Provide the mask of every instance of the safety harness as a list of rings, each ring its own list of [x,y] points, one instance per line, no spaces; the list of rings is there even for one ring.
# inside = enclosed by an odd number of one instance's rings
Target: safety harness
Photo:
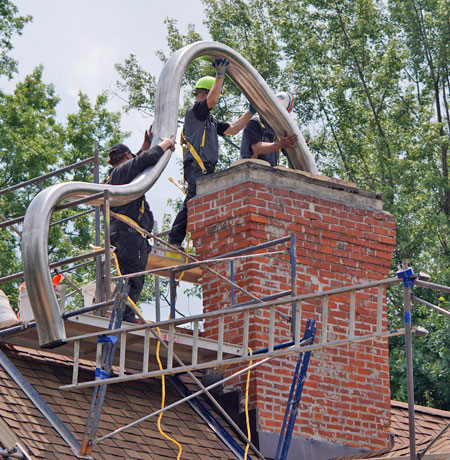
[[[262,128],[262,137],[261,141],[264,142],[265,137],[265,133],[269,133],[268,129],[267,131],[266,128],[266,127],[259,116],[255,117],[257,118]],[[257,153],[253,153],[252,156],[253,159],[258,159],[259,155]],[[277,162],[278,164],[278,160],[281,153],[281,149],[278,149],[278,155]]]
[[[185,136],[184,131],[184,125],[180,137],[180,145],[182,146],[183,164],[184,162],[184,158],[186,149],[188,149],[192,156],[201,168],[203,175],[207,174],[207,171],[203,161],[200,156],[197,152],[192,144],[188,142]],[[206,130],[206,124],[205,122],[200,148],[200,152],[202,152],[204,148],[205,144]],[[183,183],[185,180],[183,178]]]
[[[131,218],[130,217],[123,214],[117,213],[117,215],[121,217],[127,221],[133,224],[137,227],[140,227],[134,229],[142,236],[147,239],[147,235],[144,230],[139,230],[141,227],[140,223],[141,225],[142,220],[145,210],[145,204],[144,197],[142,197],[141,205],[140,206],[138,215],[137,222],[135,221]],[[110,179],[110,175],[108,175],[103,183],[108,184]]]

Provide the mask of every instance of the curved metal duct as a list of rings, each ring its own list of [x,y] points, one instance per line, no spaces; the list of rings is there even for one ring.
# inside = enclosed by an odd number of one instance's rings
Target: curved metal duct
[[[109,189],[112,205],[128,202],[140,196],[151,188],[166,166],[171,156],[171,151],[168,149],[156,165],[144,171],[129,184],[116,186],[78,182],[63,183],[48,188],[37,195],[29,206],[24,220],[22,257],[24,274],[31,305],[34,313],[41,348],[51,348],[63,344],[66,338],[63,321],[52,284],[48,256],[48,239],[50,218],[55,207],[64,200],[90,196]],[[240,55],[229,47],[217,42],[202,41],[187,46],[174,53],[164,66],[159,78],[156,97],[153,145],[158,143],[160,137],[176,136],[178,116],[179,101],[182,79],[189,64],[195,59],[201,56],[208,56],[213,62],[215,58],[226,57],[230,62],[229,75],[242,91],[249,101],[267,121],[277,135],[282,135],[285,131],[297,133],[299,140],[296,148],[288,149],[287,154],[293,167],[317,174],[316,164],[302,135],[290,116],[277,101],[273,92],[254,68]]]

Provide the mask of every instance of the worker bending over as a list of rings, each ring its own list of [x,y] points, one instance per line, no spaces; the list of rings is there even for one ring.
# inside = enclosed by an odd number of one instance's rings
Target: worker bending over
[[[213,173],[218,160],[219,150],[218,135],[234,135],[241,131],[252,117],[252,113],[248,111],[232,124],[220,121],[211,115],[210,111],[218,103],[229,61],[225,59],[216,59],[213,65],[216,71],[216,77],[206,76],[201,78],[194,87],[195,102],[186,113],[181,143],[186,145],[183,161],[184,177],[187,184],[187,194],[181,209],[174,220],[168,239],[169,243],[180,248],[186,235],[187,219],[187,202],[196,195],[196,179],[204,175]]]
[[[151,127],[145,134],[144,142],[137,155],[133,154],[125,144],[116,144],[110,149],[108,162],[112,167],[105,182],[112,185],[128,184],[140,173],[150,166],[155,165],[167,149],[175,150],[175,144],[173,137],[167,138],[162,138],[159,144],[149,149],[152,137]],[[110,228],[111,232],[111,244],[116,247],[116,253],[120,270],[123,275],[144,271],[146,267],[148,255],[151,250],[146,235],[137,231],[118,219],[111,218]],[[151,233],[154,223],[153,215],[144,194],[129,203],[123,205],[111,207],[111,211],[122,216],[127,220]],[[133,302],[137,303],[144,284],[145,275],[140,275],[127,279],[130,287],[129,296]],[[135,323],[135,316],[133,310],[127,305],[124,311],[123,320]]]
[[[243,132],[240,151],[240,157],[244,159],[255,158],[268,161],[272,167],[278,164],[280,152],[284,153],[282,149],[294,147],[298,139],[296,134],[282,136],[277,139],[270,126],[259,115],[254,115],[245,128]],[[279,92],[276,96],[288,112],[291,112],[293,105],[293,98],[285,92]],[[250,112],[255,113],[251,105]]]

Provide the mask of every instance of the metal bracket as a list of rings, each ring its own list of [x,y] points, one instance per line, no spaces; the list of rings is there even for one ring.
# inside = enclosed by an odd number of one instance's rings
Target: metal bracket
[[[418,276],[414,274],[412,267],[408,267],[407,269],[401,270],[396,273],[398,279],[404,280],[403,281],[403,286],[407,288],[413,288],[417,277]]]

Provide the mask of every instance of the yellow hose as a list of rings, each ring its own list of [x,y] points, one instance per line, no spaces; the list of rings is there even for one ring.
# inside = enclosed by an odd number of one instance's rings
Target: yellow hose
[[[178,447],[178,451],[177,460],[181,458],[182,451],[182,447],[180,443],[173,438],[166,434],[161,427],[161,423],[164,412],[161,412],[158,417],[157,424],[158,429],[161,435],[169,441],[176,445]],[[162,386],[161,409],[165,408],[165,396],[166,392],[165,385],[165,377],[163,374],[161,377]],[[128,300],[132,306],[134,310],[142,320],[146,323],[150,323],[150,321],[147,321],[143,316],[140,310],[134,302],[128,296]],[[156,356],[160,371],[163,370],[162,361],[161,363],[159,352],[160,354],[160,342],[159,339],[157,343]],[[113,255],[119,276],[122,276],[119,266],[117,255],[113,251]],[[159,327],[157,329],[158,337],[161,336]]]
[[[170,436],[163,431],[161,427],[161,422],[164,412],[161,412],[158,417],[157,423],[158,429],[161,435],[169,441],[176,445],[178,447],[178,451],[177,460],[181,458],[182,451],[182,447],[180,443]],[[163,375],[161,377],[162,387],[161,409],[165,408],[165,376]],[[156,354],[158,364],[160,370],[163,370],[162,362],[161,362],[159,354],[160,346],[160,342],[158,339]],[[160,337],[160,330],[161,329],[157,328],[158,337]]]
[[[249,447],[250,447],[251,435],[250,424],[248,410],[249,389],[251,372],[252,371],[248,370],[247,375],[246,387],[245,408],[245,412],[247,431],[248,442],[246,446],[245,451],[244,460],[247,460]],[[250,356],[252,356],[252,350],[250,347],[248,348]],[[253,361],[249,361],[249,366],[251,366]]]

